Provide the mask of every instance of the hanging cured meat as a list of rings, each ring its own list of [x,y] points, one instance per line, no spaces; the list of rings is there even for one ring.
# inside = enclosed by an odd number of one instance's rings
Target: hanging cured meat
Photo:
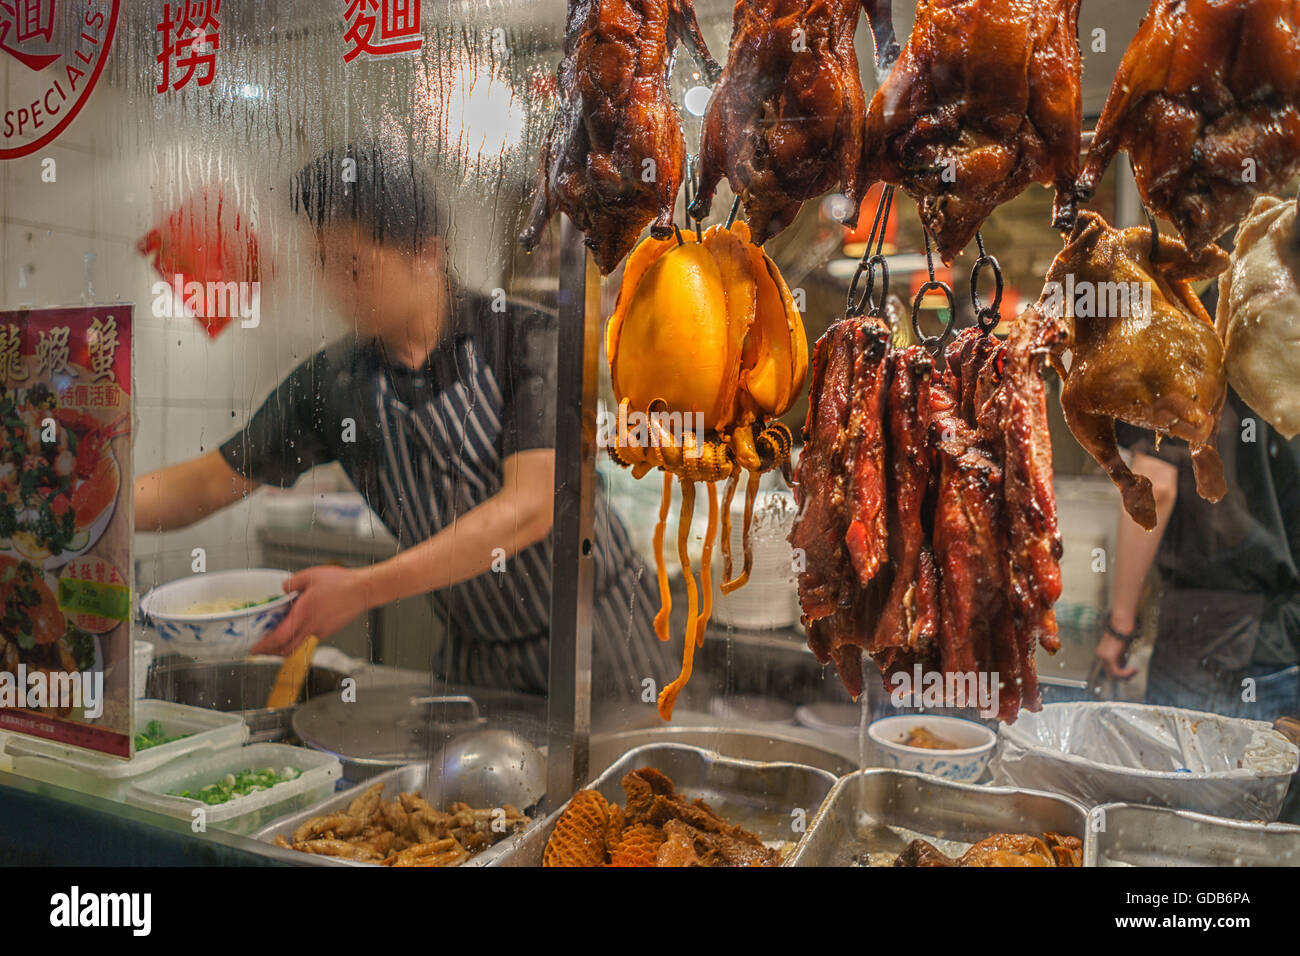
[[[1214,277],[1227,268],[1228,256],[1214,245],[1192,254],[1178,239],[1154,236],[1148,228],[1113,229],[1097,214],[1083,211],[1070,241],[1053,264],[1046,279],[1059,297],[1051,308],[1069,317],[1069,335],[1057,348],[1054,360],[1063,381],[1061,399],[1067,423],[1081,445],[1095,458],[1122,493],[1126,511],[1145,529],[1156,527],[1155,503],[1149,480],[1130,471],[1119,454],[1114,427],[1115,419],[1189,442],[1198,492],[1206,499],[1217,502],[1227,490],[1216,446],[1219,418],[1227,394],[1222,346],[1209,316],[1192,289],[1192,281]],[[1064,367],[1062,354],[1068,349],[1072,357],[1068,370]]]
[[[859,179],[865,102],[853,40],[861,11],[865,5],[876,39],[878,59],[896,51],[889,0],[741,0],[735,6],[733,33],[727,65],[706,113],[701,146],[700,190],[691,207],[691,215],[701,220],[708,215],[717,186],[724,176],[743,203],[756,241],[760,246],[791,223],[804,202],[839,186],[854,211],[847,224],[856,224],[858,206],[867,185]]]
[[[1073,223],[1082,127],[1081,62],[1076,36],[1080,0],[931,0],[919,4],[913,32],[893,72],[873,97],[866,118],[863,183],[882,180],[902,187],[920,206],[921,218],[946,263],[952,262],[996,207],[1020,194],[1032,181],[1056,187],[1055,227],[1067,231]]]
[[[647,225],[656,239],[671,236],[674,204],[683,178],[685,147],[680,118],[669,96],[667,77],[678,41],[684,41],[711,83],[720,73],[701,36],[691,0],[569,0],[564,57],[558,69],[560,103],[541,153],[534,204],[520,242],[529,252],[539,243],[545,225],[556,211],[564,211],[582,232],[602,273],[611,273],[634,246]]]
[[[1034,654],[1039,643],[1051,652],[1059,646],[1052,607],[1061,594],[1059,537],[1051,471],[1051,452],[1042,364],[1064,333],[1061,323],[1032,308],[1024,312],[1006,344],[974,328],[962,332],[935,362],[921,346],[896,350],[881,319],[851,316],[835,323],[815,346],[805,445],[796,472],[796,497],[800,510],[789,541],[804,556],[798,589],[810,647],[822,663],[834,661],[845,686],[855,698],[862,692],[861,652],[869,653],[884,676],[922,672],[964,677],[993,676],[999,717],[1011,722],[1022,707],[1038,710],[1040,699]],[[954,706],[976,701],[946,700]]]
[[[1300,433],[1300,284],[1300,244],[1296,202],[1261,196],[1239,228],[1229,270],[1220,277],[1217,329],[1225,344],[1225,361],[1229,383],[1252,408],[1289,440]]]
[[[1128,150],[1145,204],[1175,224],[1190,249],[1201,249],[1241,221],[1259,192],[1280,192],[1300,169],[1300,4],[1295,0],[1154,0],[1121,64],[1100,120],[1079,184],[1081,194],[1089,198],[1118,149]]]

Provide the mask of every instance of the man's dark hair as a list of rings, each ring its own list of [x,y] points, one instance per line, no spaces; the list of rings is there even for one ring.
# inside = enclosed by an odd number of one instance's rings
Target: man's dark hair
[[[294,211],[304,213],[317,229],[331,223],[358,223],[375,242],[407,247],[414,251],[422,251],[432,238],[445,238],[448,222],[428,172],[410,156],[389,156],[375,144],[352,144],[332,149],[308,163],[293,177],[291,197]]]

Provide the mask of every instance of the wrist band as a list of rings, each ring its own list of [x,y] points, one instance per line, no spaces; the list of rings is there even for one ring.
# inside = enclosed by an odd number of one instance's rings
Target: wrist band
[[[1141,626],[1140,621],[1136,621],[1133,630],[1127,633],[1118,631],[1113,625],[1111,616],[1108,612],[1104,631],[1115,637],[1129,645],[1141,635]]]

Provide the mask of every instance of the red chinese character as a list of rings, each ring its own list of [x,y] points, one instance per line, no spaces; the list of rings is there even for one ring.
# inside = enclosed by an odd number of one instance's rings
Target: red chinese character
[[[156,31],[163,35],[163,49],[155,58],[163,67],[161,83],[155,88],[158,93],[182,89],[198,73],[197,82],[199,86],[209,85],[215,77],[216,52],[219,48],[219,22],[220,0],[184,0],[183,4],[177,3],[174,16],[171,3],[165,3],[162,21],[157,24]],[[172,74],[173,66],[180,75],[173,81]]]
[[[344,36],[348,48],[344,54],[344,61],[349,62],[362,53],[380,56],[418,51],[422,44],[419,0],[349,0],[344,16],[347,26]]]
[[[35,55],[19,50],[16,45],[41,37],[48,45],[53,39],[54,0],[0,0],[0,47],[28,68],[37,71],[44,69],[59,58],[59,54]]]

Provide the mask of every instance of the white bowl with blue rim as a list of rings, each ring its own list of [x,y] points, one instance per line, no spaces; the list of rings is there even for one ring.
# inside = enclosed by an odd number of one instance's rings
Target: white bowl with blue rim
[[[960,782],[975,783],[983,774],[997,744],[997,736],[993,731],[979,723],[959,718],[921,713],[893,716],[876,720],[868,726],[868,735],[876,746],[883,766],[909,771],[925,773]],[[924,729],[934,736],[955,745],[955,749],[932,749],[909,746],[905,743],[916,729]]]
[[[283,583],[289,576],[286,571],[269,569],[249,569],[196,574],[154,588],[141,600],[141,610],[158,634],[160,650],[170,650],[202,660],[229,660],[245,657],[261,639],[271,633],[285,617],[298,592],[283,592]],[[214,602],[241,605],[230,610],[196,613],[191,609]]]

